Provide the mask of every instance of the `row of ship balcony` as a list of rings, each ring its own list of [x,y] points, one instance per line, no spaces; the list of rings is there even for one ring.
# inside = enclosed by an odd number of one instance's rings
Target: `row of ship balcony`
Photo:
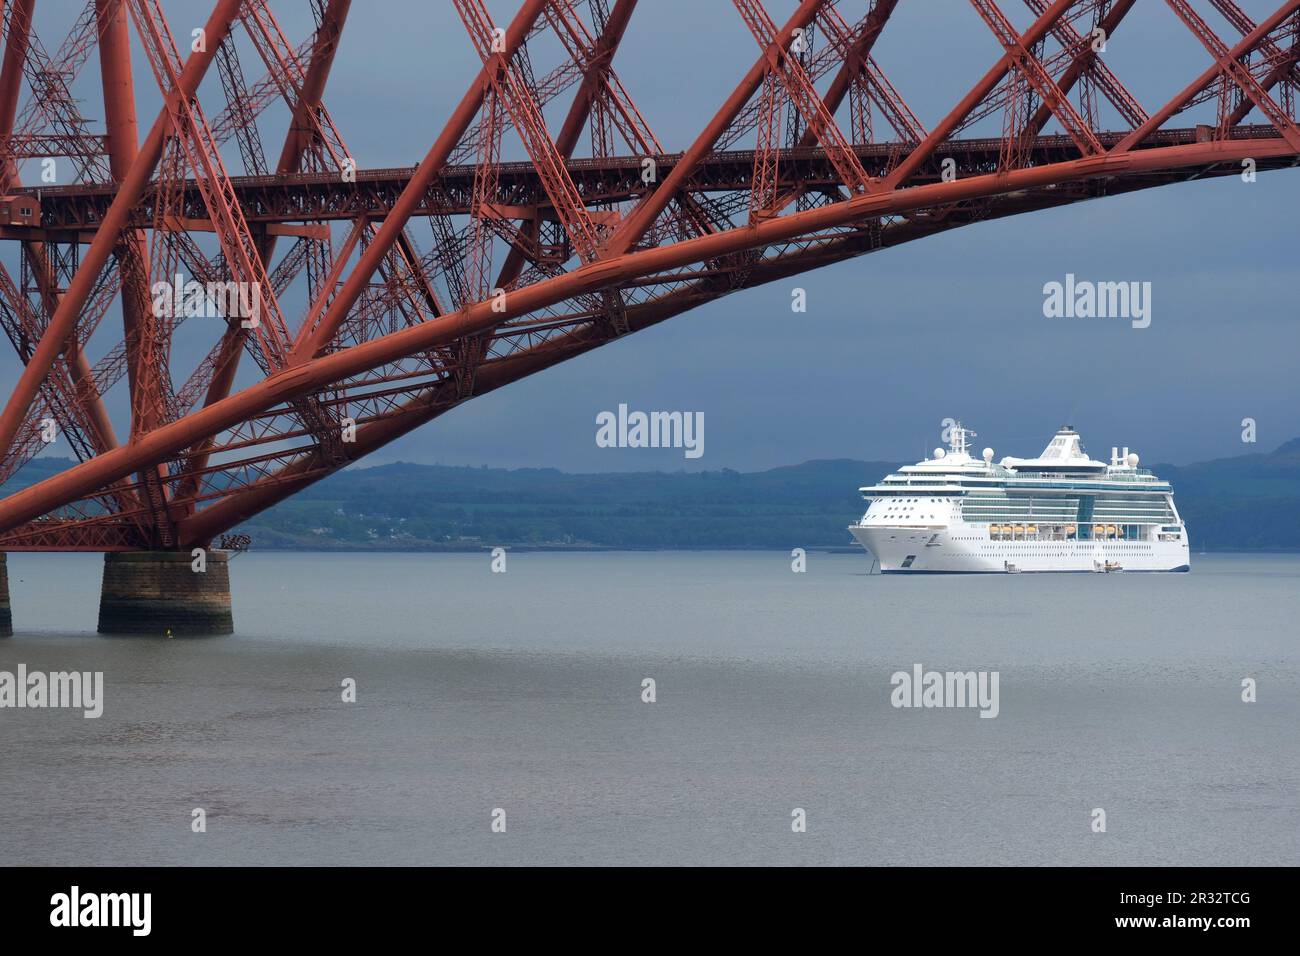
[[[1030,524],[989,524],[989,538],[995,541],[1064,541],[1087,540],[1144,540],[1143,525],[1135,524],[1095,524],[1091,525],[1061,524],[1050,525]]]

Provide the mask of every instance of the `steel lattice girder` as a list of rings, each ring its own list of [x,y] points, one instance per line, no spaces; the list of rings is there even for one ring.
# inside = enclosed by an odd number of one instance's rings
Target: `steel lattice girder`
[[[411,181],[413,169],[357,170],[355,183],[341,181],[336,173],[304,173],[291,176],[232,177],[232,185],[251,226],[329,220],[352,220],[360,216],[382,218]],[[11,229],[8,235],[69,241],[91,236],[115,195],[111,186],[49,187],[42,191],[42,228],[22,231]],[[641,158],[617,158],[601,162],[582,160],[569,162],[569,174],[586,203],[629,202],[643,192]],[[698,165],[691,184],[694,191],[727,193],[748,189],[755,156],[754,151],[731,151],[712,155]],[[475,168],[462,166],[445,169],[438,182],[423,193],[412,215],[443,214],[469,215]],[[804,147],[783,152],[782,161],[790,177],[809,191],[832,190],[840,184],[834,167],[819,148]],[[530,163],[501,164],[496,202],[502,206],[545,207],[546,197]],[[996,171],[1002,140],[970,139],[948,142],[942,157],[954,159],[958,178]],[[1029,148],[1032,166],[1060,162],[1078,154],[1064,136],[1038,136]],[[867,171],[885,175],[895,148],[887,144],[856,148]],[[1195,144],[1203,135],[1202,129],[1165,129],[1152,139],[1161,146]],[[185,214],[196,228],[208,226],[201,196],[192,186],[185,191]],[[1272,126],[1235,127],[1235,136],[1252,141],[1280,137]],[[933,158],[913,176],[912,183],[939,181],[941,173],[939,158]],[[148,196],[138,205],[131,222],[146,227],[154,211]],[[678,154],[655,157],[660,173],[673,170],[682,157]],[[1119,143],[1126,134],[1110,133],[1099,137],[1107,147]]]
[[[32,249],[84,249],[66,282],[32,301],[12,283],[0,286],[0,314],[27,367],[0,419],[0,450],[10,470],[29,449],[34,396],[72,405],[59,418],[89,428],[82,464],[0,501],[0,549],[107,550],[198,545],[462,402],[726,294],[966,224],[1189,179],[1238,174],[1245,159],[1262,171],[1300,162],[1294,107],[1300,0],[1289,0],[1256,25],[1229,0],[1209,0],[1241,38],[1221,41],[1185,0],[1166,0],[1173,17],[1200,40],[1211,63],[1168,103],[1149,115],[1087,42],[1096,27],[1113,34],[1133,0],[1025,0],[1034,22],[1018,34],[993,0],[971,0],[1005,53],[928,133],[873,58],[900,0],[873,0],[851,26],[830,0],[803,0],[785,24],[775,24],[756,0],[735,3],[758,44],[757,60],[692,146],[666,153],[612,69],[616,51],[635,31],[633,0],[589,2],[590,26],[578,0],[527,0],[502,33],[478,0],[458,0],[457,7],[484,65],[424,160],[416,167],[339,174],[351,157],[321,100],[348,12],[348,0],[317,3],[317,33],[295,49],[287,42],[266,0],[220,0],[208,21],[209,47],[181,62],[158,0],[92,0],[51,65],[74,76],[97,39],[108,121],[104,137],[88,131],[70,98],[59,99],[54,127],[38,111],[17,112],[27,55],[43,48],[30,33],[32,0],[14,0],[6,12],[6,47],[0,70],[0,153],[9,192],[22,194],[10,161],[44,149],[81,150],[87,169],[112,169],[111,180],[42,190],[39,225],[2,225],[0,235]],[[280,319],[250,335],[233,321],[182,390],[165,375],[172,326],[140,312],[142,271],[175,261],[220,280],[252,278],[274,307],[285,285],[305,274],[312,302],[299,322]],[[92,370],[71,343],[88,339],[80,314],[92,295],[103,306],[104,275],[115,251],[124,261],[125,340]],[[216,153],[222,139],[238,135],[245,158],[262,154],[255,117],[278,95],[293,115],[275,175],[229,176]],[[137,150],[127,11],[168,103]],[[124,368],[132,370],[133,417],[129,440],[118,446],[102,414],[101,393]],[[211,128],[191,94],[220,50],[227,104]],[[269,73],[251,86],[238,77],[231,28],[243,26]],[[565,53],[559,65],[538,79],[526,42],[543,29],[555,32]],[[540,105],[577,86],[559,136],[549,137]],[[1087,98],[1096,89],[1110,100],[1129,128],[1097,129]],[[1179,111],[1219,99],[1214,125],[1169,127]],[[262,380],[232,394],[233,370],[243,349],[259,362]],[[1002,138],[957,138],[975,117],[1004,114]],[[531,160],[500,164],[495,158],[503,133],[515,128]],[[496,296],[483,296],[493,243],[509,245]],[[436,248],[421,255],[405,227],[417,215],[431,220]],[[213,231],[226,255],[210,262],[187,236]],[[895,139],[872,141],[872,109],[884,116]],[[296,240],[277,268],[269,263],[280,234]],[[79,386],[51,385],[73,356]],[[796,119],[786,143],[772,135],[785,109]],[[591,125],[593,155],[574,158],[579,134]],[[812,31],[830,39],[818,50],[792,48]],[[333,219],[352,223],[338,249],[327,225]],[[153,236],[153,266],[129,250]],[[342,443],[336,431],[346,419],[356,424],[356,441]],[[834,117],[845,102],[853,115],[849,136]],[[734,147],[759,129],[760,152]],[[955,161],[956,179],[940,174],[945,159]],[[1267,123],[1242,125],[1253,108]],[[1054,117],[1066,133],[1042,133]]]

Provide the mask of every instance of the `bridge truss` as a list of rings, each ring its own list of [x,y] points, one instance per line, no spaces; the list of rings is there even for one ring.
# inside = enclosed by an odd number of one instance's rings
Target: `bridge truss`
[[[168,22],[160,0],[90,0],[53,52],[32,28],[36,0],[0,0],[5,44],[0,67],[0,240],[16,252],[14,267],[0,260],[0,321],[23,366],[0,414],[0,483],[9,479],[59,434],[79,460],[72,468],[0,499],[0,550],[166,551],[199,545],[465,401],[729,294],[960,226],[1166,184],[1295,166],[1300,160],[1295,94],[1300,83],[1300,0],[1288,0],[1257,22],[1231,0],[1162,0],[1171,30],[1187,30],[1204,51],[1203,66],[1166,102],[1148,112],[1107,64],[1105,51],[1137,0],[1023,0],[1028,27],[1019,30],[995,0],[968,0],[997,43],[990,67],[927,129],[877,61],[900,0],[803,0],[779,23],[759,0],[734,0],[738,28],[753,36],[754,62],[698,136],[682,150],[662,144],[620,80],[614,65],[638,0],[524,0],[509,22],[494,23],[483,0],[453,0],[481,68],[418,166],[361,170],[323,98],[351,7],[350,0],[309,0],[315,30],[295,45],[266,0],[217,0],[197,42]],[[247,292],[205,319],[167,306],[157,289],[177,276]],[[131,35],[145,54],[163,106],[140,136]],[[185,322],[209,329],[205,355],[190,368],[177,368],[173,342]],[[97,59],[104,120],[92,124],[72,89]],[[75,173],[65,185],[24,184],[19,171],[53,157]],[[116,431],[105,398],[125,378],[130,429]],[[289,127],[268,145],[264,117],[274,103],[288,111]],[[115,344],[95,359],[89,353],[119,315]],[[1196,107],[1213,122],[1176,122]],[[1001,124],[1000,136],[974,136],[975,127]],[[528,158],[503,162],[503,143]]]

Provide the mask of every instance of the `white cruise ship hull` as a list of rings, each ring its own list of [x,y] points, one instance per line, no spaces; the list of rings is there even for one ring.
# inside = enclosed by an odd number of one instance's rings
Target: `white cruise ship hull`
[[[1187,540],[1149,541],[1102,540],[1004,541],[990,540],[987,527],[959,523],[951,525],[921,525],[849,526],[856,541],[875,556],[883,573],[980,573],[1120,571],[1183,572],[1190,568]]]

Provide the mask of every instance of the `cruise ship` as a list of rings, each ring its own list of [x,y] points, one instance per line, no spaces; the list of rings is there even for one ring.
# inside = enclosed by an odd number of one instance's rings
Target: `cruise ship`
[[[1138,466],[1140,457],[1126,448],[1112,448],[1109,463],[1089,458],[1074,427],[1062,426],[1039,456],[1027,459],[1005,457],[995,464],[993,450],[985,447],[979,459],[969,453],[968,444],[977,434],[958,423],[951,427],[949,448],[936,448],[931,458],[903,468],[860,491],[871,503],[859,522],[849,528],[856,540],[875,557],[883,573],[960,573],[1189,571],[1188,532],[1176,509],[1170,484]]]

